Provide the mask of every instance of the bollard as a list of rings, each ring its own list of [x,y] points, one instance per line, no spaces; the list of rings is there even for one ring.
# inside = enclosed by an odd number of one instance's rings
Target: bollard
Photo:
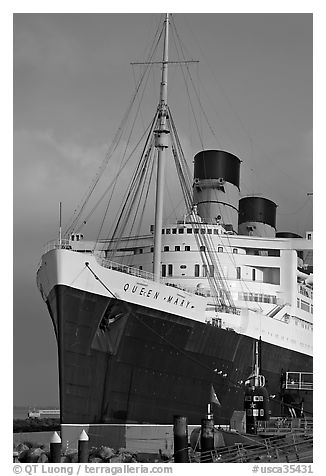
[[[214,419],[206,418],[201,420],[201,463],[210,463],[213,461],[212,457],[212,453],[214,449]]]
[[[89,454],[88,449],[88,443],[89,439],[87,434],[86,433],[84,429],[79,436],[78,445],[78,462],[81,463],[87,463],[88,461]]]
[[[55,431],[52,436],[50,442],[50,455],[49,462],[52,463],[60,463],[61,461],[61,439],[57,432]]]
[[[187,418],[183,416],[174,416],[174,424],[173,428],[174,440],[174,463],[189,463],[188,450],[188,435]]]

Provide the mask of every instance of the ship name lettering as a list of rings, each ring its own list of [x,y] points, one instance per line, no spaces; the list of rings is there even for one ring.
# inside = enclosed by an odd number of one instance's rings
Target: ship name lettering
[[[167,301],[168,303],[172,301],[173,297],[174,296],[169,296],[167,299]]]
[[[140,290],[139,287],[137,285],[133,285],[131,289],[130,289],[130,285],[129,283],[125,283],[123,287],[123,289],[126,293],[128,290],[132,290],[131,291],[133,294],[138,292],[139,295],[143,296],[148,298],[151,297],[154,299],[158,299],[158,298],[160,294],[159,292],[155,292],[153,296],[153,289],[150,289],[146,290],[146,287],[140,287]],[[174,296],[171,296],[171,301],[173,297]]]

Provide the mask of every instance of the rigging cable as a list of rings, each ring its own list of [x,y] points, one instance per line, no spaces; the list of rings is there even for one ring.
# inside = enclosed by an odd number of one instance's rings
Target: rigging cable
[[[110,183],[106,189],[102,194],[96,203],[85,218],[82,224],[77,229],[79,232],[83,225],[85,225],[91,216],[100,204],[110,190],[111,188],[124,170],[127,165],[143,139],[148,131],[149,129],[150,131],[151,124],[149,124],[149,125],[131,152],[128,158],[122,166],[115,177],[114,178]]]
[[[123,162],[125,158],[130,139],[133,132],[140,109],[141,103],[145,90],[146,89],[144,89],[141,96],[140,99],[139,103],[131,128],[128,138],[128,140],[126,141],[124,153],[122,158],[122,162],[118,174],[123,167]],[[106,207],[105,215],[104,215],[98,234],[96,242],[98,242],[107,213],[114,193],[115,188],[117,184],[117,179],[114,183],[110,198]],[[146,85],[149,77],[147,74],[147,78],[145,82],[144,87],[145,88]],[[154,121],[156,116],[155,115],[153,120]],[[130,158],[130,156],[129,155],[128,162]],[[138,145],[140,142],[139,140]]]
[[[146,164],[147,160],[147,147],[152,143],[153,139],[153,135],[152,133],[155,127],[157,121],[158,115],[157,111],[152,123],[145,143],[141,157],[129,186],[126,193],[126,197],[123,202],[122,208],[120,212],[111,237],[110,240],[114,240],[121,236],[118,232],[120,225],[123,230],[126,224],[123,224],[123,220],[124,214],[130,205],[130,203],[133,204],[133,198],[129,197],[133,197],[132,193],[136,192],[141,178],[141,172]]]
[[[205,111],[201,101],[200,96],[195,85],[192,77],[190,71],[189,67],[186,63],[184,67],[185,68],[187,72],[191,83],[193,87],[193,90],[197,99],[199,106],[206,121],[208,127],[210,131],[220,146],[220,142],[216,134],[216,133],[211,125],[208,117]],[[180,47],[182,53],[182,57],[185,58],[185,56],[183,52],[182,44],[180,38],[173,22],[173,24],[177,38],[178,38]]]

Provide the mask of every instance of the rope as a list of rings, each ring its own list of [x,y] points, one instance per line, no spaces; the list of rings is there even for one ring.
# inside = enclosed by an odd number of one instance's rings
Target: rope
[[[99,281],[108,292],[116,299],[117,299],[115,295],[103,282],[94,272],[90,267],[89,264],[89,262],[85,262],[85,264],[86,268],[90,271],[97,281]]]

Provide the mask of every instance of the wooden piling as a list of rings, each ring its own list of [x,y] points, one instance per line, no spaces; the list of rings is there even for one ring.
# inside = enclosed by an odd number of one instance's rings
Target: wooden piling
[[[183,416],[174,416],[174,424],[173,428],[174,440],[174,463],[189,463],[188,448],[188,435],[187,418]]]
[[[210,418],[204,418],[201,422],[201,463],[209,463],[213,461],[212,454],[214,447],[214,420]]]
[[[82,463],[86,463],[88,462],[89,452],[88,444],[89,438],[85,431],[84,429],[79,436],[78,445],[78,462]]]
[[[52,463],[60,463],[61,461],[61,439],[57,432],[55,431],[52,436],[50,442],[50,455],[49,462]]]

